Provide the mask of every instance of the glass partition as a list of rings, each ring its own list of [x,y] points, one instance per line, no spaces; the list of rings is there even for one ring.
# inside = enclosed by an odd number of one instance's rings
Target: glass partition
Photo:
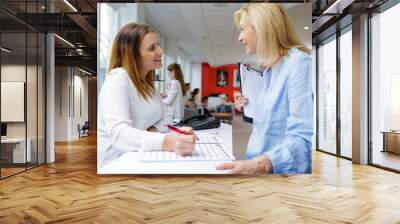
[[[340,151],[341,155],[348,158],[352,158],[352,38],[351,25],[346,29],[345,29],[340,37],[340,123],[341,121],[340,128],[340,144],[341,142]]]
[[[336,154],[336,92],[336,42],[335,35],[328,40],[320,45],[318,49],[318,87],[319,91],[318,96],[318,113],[319,118],[318,127],[318,149],[327,152]]]
[[[27,150],[30,151],[29,157],[30,157],[27,163],[27,167],[29,168],[37,165],[37,122],[38,122],[37,118],[38,114],[37,108],[38,102],[37,103],[38,94],[37,96],[38,90],[37,86],[38,82],[38,69],[37,65],[38,61],[38,51],[37,47],[38,37],[37,33],[33,32],[27,32],[27,47],[28,51],[27,72],[27,97],[26,101],[27,107],[26,106],[27,114],[27,139],[28,145]]]
[[[0,4],[1,9],[14,10],[10,13],[0,12],[0,38],[1,54],[0,59],[1,103],[0,107],[1,115],[1,131],[2,137],[0,147],[0,178],[4,178],[11,175],[21,172],[45,162],[45,61],[46,57],[45,46],[46,45],[45,34],[25,23],[28,13],[44,13],[44,9],[45,1],[1,1]]]
[[[38,165],[45,163],[46,154],[45,147],[45,102],[46,97],[45,96],[46,92],[45,90],[46,86],[45,81],[45,74],[46,56],[45,47],[46,43],[45,34],[39,32],[38,37],[38,61],[37,68],[38,72],[37,81],[37,88],[38,92],[37,101],[38,102],[37,109],[37,159]]]
[[[26,150],[27,146],[29,150],[30,141],[27,145],[26,138],[26,83],[27,67],[26,63],[27,59],[27,50],[26,45],[27,37],[25,32],[14,32],[4,33],[1,34],[1,79],[1,104],[0,108],[1,112],[1,121],[3,128],[0,150],[1,154],[2,168],[1,172],[2,178],[26,170],[26,161],[31,162],[29,161],[31,151]]]
[[[382,13],[376,14],[371,18],[372,39],[372,59],[371,64],[372,68],[371,79],[371,122],[372,151],[371,160],[372,164],[395,170],[400,171],[400,102],[399,98],[400,94],[400,64],[398,58],[398,52],[400,52],[400,34],[396,28],[400,19],[400,4],[398,4]]]

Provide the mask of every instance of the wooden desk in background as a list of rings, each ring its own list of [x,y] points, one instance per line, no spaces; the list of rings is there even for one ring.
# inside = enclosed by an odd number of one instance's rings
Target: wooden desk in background
[[[400,132],[398,131],[385,131],[380,133],[383,133],[383,148],[382,152],[390,152],[398,154],[400,154]]]
[[[233,120],[233,115],[232,113],[218,112],[216,113],[214,113],[214,117],[226,122],[230,124],[231,124],[232,118]]]
[[[2,146],[1,153],[1,159],[5,160],[5,163],[14,164],[24,163],[27,162],[31,162],[31,148],[32,142],[30,138],[26,138],[28,143],[25,152],[25,138],[7,138],[5,139],[1,139],[1,148]]]

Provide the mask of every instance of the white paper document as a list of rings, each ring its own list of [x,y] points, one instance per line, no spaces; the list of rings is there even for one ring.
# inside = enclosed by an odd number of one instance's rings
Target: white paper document
[[[247,105],[243,107],[244,116],[251,118],[253,118],[257,110],[256,106],[255,108],[255,103],[259,94],[261,91],[264,82],[263,78],[260,74],[255,71],[247,69],[246,65],[240,64],[240,77],[241,91],[242,95],[248,99],[248,101]]]
[[[181,162],[190,161],[230,161],[235,159],[229,155],[224,148],[218,135],[212,134],[199,134],[196,143],[194,152],[189,156],[180,156],[174,152],[160,151],[156,151],[142,152],[142,156],[140,162],[172,162],[183,161]]]
[[[222,140],[220,138],[218,134],[212,134],[196,133],[196,135],[198,139],[196,140],[196,144],[221,144]]]
[[[200,139],[196,140],[196,145],[214,145],[210,147],[205,146],[206,149],[212,149],[218,145],[222,147],[207,153],[214,153],[216,150],[218,154],[212,154],[209,156],[203,156],[201,160],[197,159],[175,160],[170,159],[163,153],[161,158],[164,158],[161,160],[150,160],[144,161],[144,154],[149,152],[135,151],[127,152],[102,167],[98,167],[98,174],[224,174],[230,172],[230,170],[216,170],[215,167],[221,164],[235,159],[232,152],[232,126],[228,124],[222,123],[219,128],[195,131],[196,136]],[[221,155],[219,152],[226,152],[229,156],[229,160],[211,160],[210,157],[213,159],[218,155],[224,158],[226,158],[225,154]],[[201,148],[202,146],[197,146],[196,149]],[[204,155],[203,153],[199,153],[200,155]]]

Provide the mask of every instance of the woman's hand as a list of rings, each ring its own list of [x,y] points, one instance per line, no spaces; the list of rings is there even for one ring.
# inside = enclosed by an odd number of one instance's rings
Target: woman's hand
[[[182,156],[191,155],[195,148],[195,142],[197,137],[196,136],[191,127],[183,127],[178,129],[185,132],[189,134],[187,135],[182,134],[176,135],[166,135],[163,145],[162,149],[166,151],[172,151]]]
[[[235,91],[234,94],[234,103],[236,108],[240,111],[242,111],[243,107],[248,103],[248,99],[245,97],[239,92]]]
[[[272,164],[268,157],[264,155],[261,155],[251,160],[243,160],[235,161],[227,163],[224,163],[217,166],[216,167],[217,170],[224,170],[228,169],[230,170],[229,174],[262,174],[271,173],[272,171]]]

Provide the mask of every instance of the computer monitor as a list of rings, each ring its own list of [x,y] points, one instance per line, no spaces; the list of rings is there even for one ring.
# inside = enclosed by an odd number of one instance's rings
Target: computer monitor
[[[223,98],[222,98],[218,96],[212,96],[208,97],[208,99],[207,108],[211,110],[217,110],[215,109],[223,103]]]
[[[2,137],[5,136],[3,137],[7,136],[7,124],[5,123],[1,123],[1,135]]]

